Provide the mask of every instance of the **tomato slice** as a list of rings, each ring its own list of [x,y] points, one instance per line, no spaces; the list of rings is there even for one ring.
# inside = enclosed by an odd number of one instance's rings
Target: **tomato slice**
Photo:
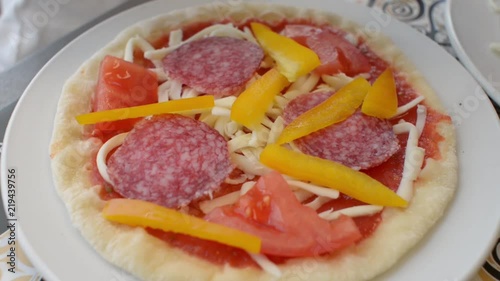
[[[334,74],[342,72],[349,76],[353,76],[362,73],[370,71],[371,67],[368,60],[359,49],[344,38],[342,34],[335,33],[334,31],[305,25],[286,25],[283,31],[284,35],[289,37],[295,40],[299,43],[305,45],[314,51],[320,58],[322,65],[315,69],[315,72],[319,74]]]
[[[284,36],[291,38],[297,42],[302,45],[307,46],[306,42],[307,38],[318,34],[322,32],[322,29],[318,27],[308,25],[296,24],[290,24],[285,26],[281,33]]]
[[[215,209],[206,216],[206,220],[229,226],[260,237],[262,241],[261,253],[277,256],[292,257],[314,256],[335,251],[353,244],[362,237],[352,218],[345,216],[331,222],[320,219],[315,211],[302,205],[295,197],[284,178],[278,172],[273,172],[260,178],[254,187],[235,204],[230,206],[226,206]]]
[[[156,75],[140,65],[134,64],[112,56],[106,56],[101,63],[96,91],[93,98],[92,111],[100,111],[149,104],[158,102],[157,92],[158,86]],[[131,119],[109,122],[103,122],[95,125],[94,135],[103,137],[129,131],[133,128],[134,124],[142,118]]]

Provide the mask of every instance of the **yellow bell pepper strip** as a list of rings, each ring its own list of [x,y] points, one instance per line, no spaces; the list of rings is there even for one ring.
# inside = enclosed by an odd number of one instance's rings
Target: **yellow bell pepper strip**
[[[265,73],[264,75],[254,82],[242,93],[239,96],[234,103],[231,110],[231,118],[232,120],[249,128],[254,129],[263,119],[266,112],[272,104],[275,96],[281,92],[285,87],[289,85],[287,78],[274,68]]]
[[[251,24],[251,28],[257,40],[261,46],[276,62],[278,71],[284,75],[290,82],[294,82],[299,77],[309,73],[321,64],[321,62],[318,56],[315,52],[291,39],[274,32],[268,27],[259,23],[253,22]]]
[[[377,78],[368,92],[363,102],[361,109],[362,113],[371,116],[383,119],[387,119],[392,117],[396,114],[398,106],[398,101],[396,87],[395,82],[392,71],[388,68]]]
[[[175,210],[166,208],[146,201],[120,198],[107,201],[102,212],[103,217],[110,221],[133,226],[147,227],[167,231],[184,234],[203,239],[217,242],[245,250],[251,253],[260,253],[261,245],[261,238],[232,228],[209,222],[196,217],[181,213]]]
[[[322,103],[304,113],[287,125],[277,140],[277,144],[282,144],[287,143],[344,120],[351,116],[362,103],[370,87],[369,82],[365,79],[360,77],[355,79],[334,94]]]
[[[260,161],[267,166],[275,170],[298,179],[308,181],[331,188],[366,203],[375,205],[397,207],[406,207],[408,203],[394,192],[376,180],[365,174],[338,163],[287,149],[276,144],[272,144],[265,147],[260,157]]]
[[[191,98],[189,98],[145,105],[123,108],[101,111],[76,116],[76,119],[79,124],[85,125],[108,121],[113,121],[155,115],[170,113],[182,113],[206,110],[211,109],[214,105],[214,97],[210,95]]]

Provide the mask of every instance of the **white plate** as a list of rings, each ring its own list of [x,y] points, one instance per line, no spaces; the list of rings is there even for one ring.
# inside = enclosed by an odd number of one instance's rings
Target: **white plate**
[[[483,87],[487,93],[496,103],[500,105],[500,57],[491,52],[489,46],[493,42],[500,42],[500,14],[494,13],[489,6],[489,0],[449,0],[446,5],[446,28],[448,32],[452,46],[455,49],[460,60],[464,65]]]
[[[322,0],[294,1],[278,0],[286,3],[337,12],[371,29],[382,29],[403,50],[422,72],[441,97],[456,121],[461,121],[458,130],[460,169],[460,184],[456,197],[444,217],[425,239],[392,270],[383,276],[381,280],[404,280],[411,281],[432,280],[441,281],[461,280],[475,273],[477,267],[482,263],[496,236],[500,217],[500,190],[498,186],[500,166],[500,127],[494,110],[479,86],[464,68],[444,50],[421,34],[396,20],[390,20],[364,7],[337,1],[326,4]],[[125,12],[97,26],[68,45],[43,68],[27,89],[15,110],[7,130],[2,157],[2,191],[5,202],[7,168],[17,168],[17,214],[20,227],[18,235],[28,256],[48,280],[106,280],[127,280],[117,268],[104,261],[86,242],[72,226],[63,202],[59,199],[52,182],[48,149],[56,106],[63,83],[83,62],[124,28],[140,20],[177,8],[190,6],[204,2],[200,0],[152,2]]]

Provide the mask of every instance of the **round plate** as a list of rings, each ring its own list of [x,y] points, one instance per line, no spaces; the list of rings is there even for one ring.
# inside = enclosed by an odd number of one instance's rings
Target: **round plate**
[[[489,0],[469,1],[471,0],[453,0],[447,1],[446,8],[446,28],[448,32],[452,46],[455,49],[460,60],[469,71],[483,87],[487,93],[496,103],[500,105],[500,56],[495,55],[489,48],[490,43],[495,42],[500,42],[500,14],[493,12],[489,5]]]
[[[494,110],[479,86],[464,68],[444,50],[423,35],[395,20],[362,6],[337,1],[326,3],[320,0],[298,1],[278,0],[283,3],[337,12],[371,30],[380,30],[391,37],[415,64],[439,95],[457,124],[458,150],[460,164],[459,187],[456,196],[442,219],[420,244],[409,253],[391,270],[382,276],[379,280],[440,280],[462,280],[472,275],[483,261],[496,237],[500,215],[498,176],[500,169],[500,126]],[[20,100],[7,129],[2,156],[2,193],[5,202],[7,169],[17,168],[17,198],[18,236],[32,262],[48,280],[129,280],[123,272],[108,263],[97,254],[72,226],[66,209],[56,192],[52,180],[48,150],[58,99],[64,82],[90,56],[116,36],[118,32],[142,19],[175,9],[206,3],[200,0],[151,2],[120,14],[88,31],[59,52],[36,76]]]

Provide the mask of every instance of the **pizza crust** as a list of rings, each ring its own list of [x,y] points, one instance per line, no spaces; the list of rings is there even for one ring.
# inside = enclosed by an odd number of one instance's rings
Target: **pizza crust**
[[[66,205],[73,223],[83,236],[105,259],[142,279],[151,280],[278,280],[261,270],[252,268],[242,269],[219,266],[189,255],[146,233],[143,229],[130,227],[109,222],[100,215],[105,202],[98,197],[99,186],[91,186],[92,169],[91,160],[102,143],[95,139],[83,139],[83,127],[76,122],[75,116],[89,112],[91,96],[96,85],[100,61],[108,54],[123,57],[125,46],[130,37],[138,35],[153,41],[170,31],[186,24],[207,21],[216,21],[226,17],[237,23],[249,18],[259,18],[271,24],[284,19],[307,19],[316,24],[331,24],[364,38],[367,44],[376,54],[407,75],[407,79],[415,90],[426,97],[426,104],[437,111],[446,114],[435,94],[412,64],[388,38],[379,34],[371,35],[363,33],[357,25],[332,14],[317,11],[287,7],[279,5],[243,3],[237,6],[213,4],[177,11],[138,23],[122,32],[111,42],[91,58],[66,82],[59,102],[50,149],[53,175],[57,191]],[[457,183],[457,164],[454,129],[450,121],[439,124],[439,132],[445,139],[439,144],[442,160],[432,162],[432,171],[424,169],[425,178],[417,179],[415,196],[406,210],[386,208],[383,214],[383,221],[373,235],[356,246],[327,257],[293,259],[280,267],[283,273],[281,280],[336,280],[341,281],[368,280],[385,271],[398,262],[402,256],[418,243],[442,215],[453,196]]]

